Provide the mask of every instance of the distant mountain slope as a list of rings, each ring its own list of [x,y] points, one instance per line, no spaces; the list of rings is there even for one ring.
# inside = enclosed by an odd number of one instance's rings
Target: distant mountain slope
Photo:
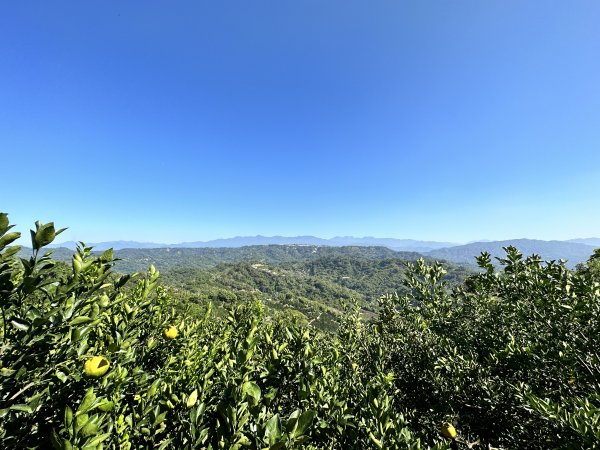
[[[378,300],[382,294],[405,291],[403,284],[405,270],[404,259],[368,259],[353,255],[327,255],[315,259],[277,264],[242,262],[222,264],[208,269],[178,267],[161,273],[161,281],[176,294],[188,298],[190,302],[212,301],[223,306],[238,301],[259,298],[269,307],[278,310],[291,308],[298,311],[324,329],[333,329],[337,328],[336,319],[341,313],[342,304],[356,300],[363,309],[363,313],[372,314],[378,309]],[[452,264],[444,264],[448,272],[445,278],[450,284],[464,281],[472,272]]]
[[[297,245],[264,245],[235,248],[181,248],[123,249],[115,251],[115,256],[119,259],[115,266],[116,271],[127,272],[144,271],[152,264],[162,271],[175,267],[210,268],[219,264],[249,261],[273,264],[313,260],[325,256],[350,256],[363,259],[378,260],[397,258],[408,260],[415,260],[422,255],[416,252],[399,252],[383,247],[349,246],[342,247]],[[70,261],[73,252],[66,248],[56,248],[53,255],[55,259]],[[23,248],[21,255],[31,256],[31,248]]]
[[[165,244],[140,242],[136,241],[126,241],[120,240],[118,241],[111,241],[95,243],[84,243],[88,246],[94,247],[94,250],[99,251],[103,251],[112,248],[115,250],[119,250],[127,248],[164,248],[169,246]],[[47,247],[50,248],[66,248],[70,250],[75,250],[77,246],[78,242],[72,241],[68,241],[58,244],[52,244]]]
[[[377,260],[391,258],[415,259],[422,255],[415,252],[397,252],[384,247],[368,247],[358,246],[336,247],[300,245],[263,245],[261,246],[248,246],[237,248],[208,248],[144,249],[125,249],[116,252],[116,256],[121,259],[116,266],[118,270],[129,271],[145,270],[151,262],[160,270],[172,267],[189,267],[208,268],[224,263],[233,263],[245,261],[253,261],[274,264],[296,261],[307,261],[330,255],[347,255],[361,258]]]
[[[475,264],[474,258],[482,252],[487,251],[494,257],[504,257],[505,255],[503,248],[511,245],[517,248],[524,256],[528,256],[532,254],[538,254],[545,260],[555,260],[564,259],[568,261],[567,266],[573,268],[576,264],[586,261],[593,252],[593,247],[584,244],[564,241],[549,241],[525,239],[516,239],[515,240],[484,242],[477,242],[449,248],[437,249],[426,253],[426,255],[432,258],[443,259],[451,262],[463,264]]]
[[[381,238],[367,237],[358,238],[351,237],[335,237],[328,240],[329,245],[343,245],[341,246],[354,245],[382,246],[401,251],[427,251],[424,249],[430,249],[430,250],[455,246],[460,244],[447,242],[429,241],[425,241],[409,239]]]
[[[567,242],[578,243],[592,246],[596,248],[600,248],[600,238],[595,238],[591,238],[571,239],[565,242]]]
[[[336,237],[329,239],[325,239],[312,236],[300,236],[292,237],[276,236],[268,237],[259,235],[251,237],[238,237],[201,242],[187,242],[174,245],[171,247],[188,248],[211,247],[236,247],[262,245],[306,245],[329,246],[378,246],[385,247],[400,251],[425,251],[457,245],[452,243],[432,241],[422,241],[406,239],[364,237]]]
[[[294,237],[274,236],[258,236],[237,237],[204,241],[185,242],[176,244],[148,243],[133,241],[114,241],[86,244],[92,246],[97,250],[104,250],[111,248],[118,250],[130,248],[234,248],[247,246],[270,245],[302,245],[325,246],[381,246],[400,251],[417,251],[421,252],[458,245],[449,242],[423,241],[408,239],[380,238],[370,237],[336,237],[329,239],[325,239],[312,236],[298,236]],[[63,247],[73,250],[76,248],[77,242],[69,241],[49,246],[54,248]]]

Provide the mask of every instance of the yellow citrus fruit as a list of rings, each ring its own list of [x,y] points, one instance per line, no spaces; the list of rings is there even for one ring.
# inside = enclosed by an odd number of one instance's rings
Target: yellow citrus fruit
[[[358,368],[358,364],[354,362],[352,362],[351,366],[354,371],[356,371]]]
[[[178,334],[178,331],[176,327],[172,326],[164,330],[164,337],[171,340],[176,338]]]
[[[443,436],[448,438],[453,440],[456,436],[456,431],[454,427],[451,423],[446,422],[442,425],[441,430],[441,432]]]
[[[109,361],[105,357],[101,356],[96,356],[87,360],[84,365],[84,372],[87,377],[98,378],[104,375],[107,371],[110,365]]]

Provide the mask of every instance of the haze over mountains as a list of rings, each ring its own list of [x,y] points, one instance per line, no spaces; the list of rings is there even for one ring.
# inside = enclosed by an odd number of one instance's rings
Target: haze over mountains
[[[579,263],[586,261],[591,255],[596,247],[600,246],[592,243],[600,240],[593,238],[589,239],[585,239],[565,241],[550,241],[527,239],[519,239],[500,241],[494,241],[476,242],[463,245],[437,249],[424,253],[428,256],[435,259],[443,259],[454,263],[463,264],[474,264],[474,258],[483,252],[487,252],[491,254],[492,258],[506,256],[503,247],[512,246],[516,247],[524,256],[528,256],[532,254],[537,254],[544,260],[556,260],[563,259],[568,261],[567,266],[572,268]],[[590,244],[580,243],[575,241],[586,241],[593,242]]]
[[[295,245],[340,246],[380,246],[399,251],[407,251],[426,252],[436,249],[460,245],[455,243],[406,239],[364,237],[360,238],[348,236],[327,239],[310,236],[297,236],[293,237],[275,236],[270,237],[258,235],[259,236],[250,236],[227,238],[205,241],[184,242],[175,244],[151,243],[132,241],[111,241],[88,244],[98,250],[104,250],[111,248],[118,250],[129,248],[230,248],[259,245]],[[64,247],[72,250],[76,248],[77,243],[72,240],[58,244],[54,244],[50,247]]]
[[[462,245],[454,243],[433,241],[423,241],[408,239],[381,238],[367,237],[358,238],[349,236],[326,239],[310,236],[285,237],[281,236],[268,237],[264,236],[249,236],[203,241],[187,242],[176,244],[148,243],[133,241],[113,241],[90,244],[97,252],[112,248],[117,251],[130,249],[148,250],[155,256],[151,249],[232,249],[246,247],[284,245],[300,245],[326,247],[346,247],[350,246],[369,247],[383,247],[398,252],[411,252],[435,259],[442,259],[453,263],[475,265],[475,257],[484,252],[488,252],[494,257],[504,257],[504,248],[511,245],[517,248],[526,256],[536,254],[545,260],[555,260],[564,259],[568,261],[567,265],[572,268],[579,263],[586,261],[600,244],[600,238],[585,238],[560,241],[549,241],[529,239],[518,239],[499,241],[487,241],[472,242]],[[60,247],[75,250],[77,242],[68,241],[50,246],[56,248]],[[153,259],[149,254],[142,259]],[[138,256],[138,252],[133,252]]]
[[[568,242],[579,243],[593,246],[597,248],[600,247],[600,238],[585,238],[583,239],[572,239],[565,241]]]

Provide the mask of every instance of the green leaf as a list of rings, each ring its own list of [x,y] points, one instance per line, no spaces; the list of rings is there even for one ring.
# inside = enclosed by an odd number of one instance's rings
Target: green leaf
[[[100,257],[100,260],[104,262],[109,262],[113,260],[113,249],[111,248],[102,253]]]
[[[18,246],[13,246],[5,251],[4,250],[3,258],[8,258],[16,254],[17,253],[21,250],[21,246],[16,245]]]
[[[94,417],[87,421],[84,426],[80,429],[79,434],[80,435],[84,437],[88,437],[96,435],[98,431],[97,418],[95,415]]]
[[[79,316],[72,320],[69,324],[71,326],[75,326],[91,322],[93,319],[88,316]]]
[[[316,416],[316,411],[312,410],[308,410],[302,414],[298,420],[298,426],[294,433],[294,437],[298,437],[306,432],[312,423],[312,422]]]
[[[18,239],[21,235],[21,233],[17,232],[10,232],[12,233],[8,233],[0,238],[0,249],[1,249],[8,245],[12,242]]]
[[[259,386],[254,382],[247,382],[243,384],[243,388],[242,389],[245,394],[251,399],[253,403],[251,404],[256,405],[260,401],[261,395],[261,391]]]
[[[0,369],[0,376],[4,377],[8,377],[15,373],[17,371],[15,370],[4,367]]]
[[[33,251],[38,250],[38,248],[36,242],[36,234],[34,230],[30,230],[31,239]]]
[[[32,242],[34,250],[38,250],[43,247],[51,243],[55,239],[56,234],[53,221],[47,224],[40,225],[38,220],[36,223],[37,229],[32,235],[33,237]]]
[[[268,442],[270,447],[274,445],[280,440],[281,436],[281,420],[278,414],[273,415],[267,422],[265,430],[265,438]]]
[[[196,403],[198,395],[198,392],[196,388],[190,395],[187,400],[187,407],[189,408],[193,407]]]
[[[6,213],[0,213],[0,235],[4,234],[7,231],[9,224],[8,214]]]
[[[30,414],[33,412],[32,411],[31,407],[25,404],[16,404],[9,407],[10,410],[25,412]]]
[[[147,392],[148,397],[152,397],[156,395],[157,390],[162,380],[159,378],[155,380],[150,387]]]
[[[243,435],[237,440],[237,442],[233,445],[236,446],[245,446],[249,446],[251,445],[251,441],[250,440],[247,436]]]
[[[65,409],[64,420],[64,426],[67,430],[71,428],[73,420],[73,412],[72,410],[68,405]]]
[[[17,318],[13,318],[10,322],[13,327],[17,329],[22,331],[26,331],[29,329],[30,325],[26,320]]]
[[[154,428],[155,427],[162,423],[165,419],[168,411],[164,411],[163,413],[157,414],[153,424]]]
[[[82,450],[93,450],[97,449],[98,445],[100,444],[111,436],[111,434],[109,433],[105,433],[97,436],[93,438],[93,439],[86,443],[84,447],[82,447]]]
[[[114,405],[114,402],[107,399],[104,399],[98,403],[97,408],[99,410],[103,412],[107,412],[113,409]]]
[[[78,409],[77,408],[76,416],[78,416],[87,413],[91,408],[96,399],[96,398],[93,387],[89,388],[84,397]]]
[[[53,447],[57,450],[62,450],[65,448],[64,444],[64,440],[58,435],[54,429],[53,429],[50,436],[50,440]]]
[[[370,438],[377,447],[378,448],[380,449],[384,447],[383,446],[380,440],[377,439],[372,432],[369,432],[369,436]]]

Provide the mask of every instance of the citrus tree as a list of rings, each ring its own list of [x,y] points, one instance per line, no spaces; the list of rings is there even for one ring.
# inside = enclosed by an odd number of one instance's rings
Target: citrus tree
[[[498,271],[486,253],[477,258],[481,271],[453,290],[443,282],[444,270],[440,263],[409,262],[400,295],[383,296],[376,319],[365,322],[357,303],[349,302],[335,333],[320,332],[305,321],[271,311],[258,301],[242,302],[215,316],[209,303],[194,304],[192,309],[176,301],[159,284],[159,273],[152,265],[145,274],[120,275],[111,271],[115,259],[111,250],[98,254],[81,242],[69,265],[53,261],[51,251],[43,250],[62,230],[38,222],[31,232],[32,254],[22,259],[6,214],[0,214],[0,299],[2,325],[0,329],[0,441],[2,448],[21,449],[333,449],[419,449],[470,448],[567,449],[598,448],[600,423],[600,318],[600,283],[593,269],[595,259],[580,271],[569,271],[562,262],[543,262],[535,255],[525,258],[514,248],[508,248]]]
[[[189,316],[184,309],[175,310],[164,290],[158,284],[159,273],[151,266],[147,274],[119,275],[110,271],[114,261],[111,249],[99,255],[81,243],[68,267],[55,262],[44,248],[63,230],[55,230],[53,223],[37,224],[32,233],[32,256],[18,259],[19,247],[8,247],[20,234],[11,232],[6,213],[0,217],[0,288],[2,311],[0,386],[0,441],[4,448],[74,449],[203,448],[262,448],[271,449],[314,448],[423,448],[420,439],[411,432],[393,400],[393,374],[381,373],[371,380],[364,361],[357,361],[357,343],[366,329],[350,313],[339,336],[319,333],[302,322],[272,317],[259,301],[234,306],[224,318],[214,317],[208,305],[202,316]],[[438,449],[447,446],[440,437]]]

